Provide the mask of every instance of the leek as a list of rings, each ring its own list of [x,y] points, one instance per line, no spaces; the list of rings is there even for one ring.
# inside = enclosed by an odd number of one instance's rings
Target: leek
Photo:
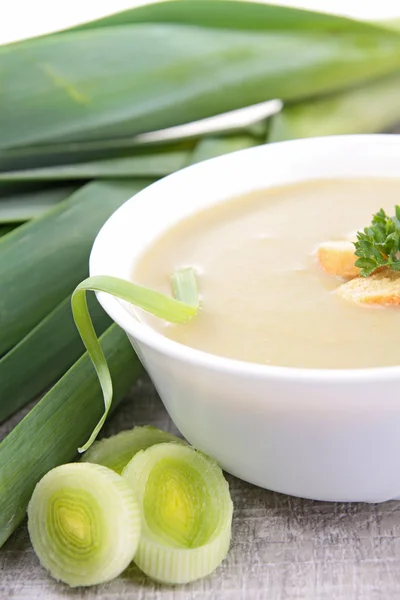
[[[65,373],[84,352],[84,347],[75,326],[72,316],[69,296],[51,312],[16,345],[6,354],[0,358],[0,422],[6,419],[31,400]],[[99,335],[111,324],[111,320],[98,303],[95,298],[89,298],[90,309],[94,325]]]
[[[86,441],[102,414],[102,394],[89,356],[85,353],[0,444],[0,548],[25,516],[27,505],[37,482],[51,469],[63,463],[69,462],[76,457],[78,447]],[[143,371],[125,333],[114,324],[100,338],[113,381],[115,407],[130,389],[133,383]],[[21,465],[25,468],[22,474]]]
[[[9,233],[14,230],[17,226],[17,224],[11,223],[10,224],[4,225],[0,225],[0,237],[1,237]]]
[[[110,161],[116,159],[150,157],[155,149],[161,156],[161,152],[182,152],[189,151],[193,145],[190,139],[181,141],[174,139],[172,144],[171,141],[141,144],[137,136],[123,136],[111,139],[106,138],[94,141],[66,142],[60,142],[20,147],[14,149],[0,150],[0,170],[5,172],[15,170],[31,170],[39,168],[49,168],[53,166],[62,166],[67,165],[72,168],[82,162],[91,171],[96,168],[95,163],[105,160]],[[118,168],[118,162],[110,164],[113,169]]]
[[[0,297],[0,355],[16,344],[24,337],[62,301],[70,294],[78,283],[87,276],[89,254],[95,237],[106,219],[125,201],[146,185],[147,181],[127,182],[110,182],[89,183],[41,217],[21,226],[14,232],[0,241],[1,256],[0,267],[0,279],[2,286]]]
[[[140,535],[140,516],[138,503],[134,492],[124,479],[109,469],[98,465],[77,463],[62,465],[48,472],[36,486],[28,507],[28,526],[30,538],[34,549],[41,563],[55,579],[63,581],[73,587],[94,585],[112,580],[120,574],[131,562],[137,549]]]
[[[254,137],[248,135],[246,136],[218,137],[211,137],[200,140],[190,155],[190,160],[189,164],[192,164],[206,160],[229,153],[259,145],[261,141]],[[267,130],[265,126],[264,139],[267,134]]]
[[[268,141],[273,142],[291,139],[318,136],[366,133],[376,133],[387,130],[400,122],[400,76],[396,75],[378,80],[348,91],[309,101],[285,107],[282,112],[272,119]]]
[[[171,23],[241,30],[266,31],[312,31],[329,34],[333,32],[346,33],[384,34],[386,28],[391,26],[396,27],[396,20],[390,20],[373,23],[354,20],[346,17],[295,8],[250,2],[245,3],[235,0],[192,0],[188,2],[184,0],[168,0],[168,2],[156,2],[133,8],[76,26],[74,30],[83,30],[102,27],[140,23]]]
[[[127,157],[117,158],[72,164],[66,164],[52,167],[23,170],[16,170],[5,172],[0,172],[0,182],[43,181],[61,181],[76,180],[129,178],[142,177],[160,177],[171,173],[183,167],[187,156],[187,152],[181,151],[172,151]]]
[[[226,556],[230,545],[232,516],[233,508],[228,486],[221,469],[214,460],[188,446],[172,443],[154,445],[146,450],[138,452],[124,469],[122,474],[137,493],[142,517],[142,532],[137,553],[134,560],[138,567],[151,578],[163,583],[180,584],[196,580],[213,572]]]
[[[252,145],[254,137],[264,140],[267,125],[271,117],[282,109],[282,103],[278,100],[272,100],[190,123],[134,136],[73,143],[56,143],[47,145],[33,146],[0,152],[0,168],[7,173],[7,169],[13,168],[12,176],[17,178],[22,168],[29,178],[41,171],[41,176],[57,177],[61,172],[51,166],[60,166],[60,169],[68,168],[68,176],[75,174],[78,167],[80,175],[98,172],[98,163],[104,163],[108,173],[125,174],[128,164],[124,158],[134,162],[134,173],[167,170],[171,165],[171,159],[163,158],[165,153],[173,153],[175,161],[180,162],[180,156],[192,152],[195,142],[207,136],[220,137],[225,135],[248,138],[248,145]],[[97,161],[85,162],[91,159],[97,158]],[[104,162],[104,157],[109,158]]]
[[[397,31],[397,33],[400,29],[400,18],[393,18],[391,19],[379,20],[375,23],[380,27],[384,27],[390,30]]]
[[[79,448],[79,452],[83,452],[89,448],[96,438],[106,419],[111,406],[113,395],[113,386],[108,366],[92,324],[86,301],[86,291],[96,291],[105,292],[134,305],[158,317],[173,323],[183,323],[188,321],[197,314],[198,307],[186,304],[158,292],[115,277],[105,276],[95,276],[87,279],[79,284],[73,293],[71,302],[74,319],[81,337],[96,370],[103,393],[105,411],[85,444]]]
[[[177,23],[138,23],[66,32],[0,47],[0,76],[2,83],[0,94],[0,149],[9,149],[58,142],[75,142],[126,136],[179,124],[275,98],[291,101],[345,88],[397,70],[400,65],[400,39],[398,35],[375,27],[363,27],[351,21],[352,26],[339,26],[333,31],[315,31],[311,18],[309,24],[302,29],[291,27],[272,30],[265,27],[257,31],[224,29]],[[247,2],[237,6],[245,13],[248,9]]]
[[[0,198],[0,223],[16,223],[25,222],[29,220],[40,216],[53,207],[70,196],[76,189],[76,187],[66,186],[56,188],[19,193],[4,196]]]
[[[177,300],[196,307],[199,306],[199,299],[197,279],[195,270],[191,267],[176,270],[171,276],[171,280],[174,296]]]
[[[181,439],[172,434],[150,426],[141,426],[131,430],[123,431],[113,436],[95,442],[83,456],[81,460],[102,465],[111,469],[120,474],[136,453],[156,444],[169,442],[184,443]]]

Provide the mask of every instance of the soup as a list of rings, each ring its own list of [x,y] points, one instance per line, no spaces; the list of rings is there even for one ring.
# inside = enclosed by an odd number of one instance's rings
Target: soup
[[[225,357],[269,365],[316,368],[357,368],[400,365],[400,346],[397,333],[400,329],[400,307],[368,307],[347,301],[335,292],[344,280],[324,273],[317,261],[316,252],[318,245],[327,241],[351,239],[354,233],[370,223],[372,214],[382,207],[391,214],[400,197],[400,180],[392,179],[311,181],[285,187],[260,191],[215,205],[182,221],[158,238],[144,253],[133,271],[134,281],[166,293],[171,294],[170,274],[179,267],[192,266],[197,272],[201,299],[201,312],[190,323],[177,325],[169,324],[143,313],[143,319],[166,337],[191,347]]]

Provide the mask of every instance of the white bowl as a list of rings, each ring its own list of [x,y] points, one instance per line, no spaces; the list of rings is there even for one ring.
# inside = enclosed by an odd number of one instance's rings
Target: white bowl
[[[105,310],[126,332],[155,385],[174,423],[191,444],[214,457],[225,470],[251,483],[283,493],[320,500],[380,502],[400,496],[400,367],[341,370],[309,369],[259,365],[219,357],[187,347],[164,337],[136,318],[121,301],[102,293],[97,296]],[[400,137],[385,135],[357,135],[299,140],[257,147],[207,161],[175,173],[145,189],[118,209],[102,228],[94,244],[90,261],[90,275],[112,275],[129,279],[134,265],[145,248],[164,231],[184,217],[233,196],[258,189],[310,179],[358,177],[398,177],[400,173]]]

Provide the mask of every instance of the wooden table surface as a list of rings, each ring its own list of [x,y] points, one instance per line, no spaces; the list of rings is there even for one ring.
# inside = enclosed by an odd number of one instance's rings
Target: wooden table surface
[[[171,588],[153,584],[132,565],[121,577],[107,584],[86,589],[73,590],[52,580],[40,566],[30,545],[25,523],[17,530],[0,552],[0,599],[48,600],[62,598],[145,600],[212,600],[389,600],[400,599],[400,502],[392,502],[376,505],[315,502],[282,495],[257,488],[228,476],[235,508],[232,545],[227,560],[212,576],[187,586]],[[139,424],[150,424],[172,431],[176,431],[149,380],[142,379],[104,430],[105,436]],[[14,425],[15,419],[0,427],[0,439]]]

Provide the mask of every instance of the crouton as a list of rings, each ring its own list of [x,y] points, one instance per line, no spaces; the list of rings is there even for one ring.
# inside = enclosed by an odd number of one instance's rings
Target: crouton
[[[392,305],[400,305],[400,272],[396,272],[386,267],[376,272],[368,277],[357,277],[343,284],[337,288],[336,292],[347,300],[359,303],[387,306]]]
[[[317,258],[320,265],[325,272],[330,275],[339,276],[345,278],[353,278],[358,276],[360,272],[360,269],[354,265],[357,258],[354,253],[355,249],[353,244],[349,241],[333,241],[320,244],[317,250]]]

